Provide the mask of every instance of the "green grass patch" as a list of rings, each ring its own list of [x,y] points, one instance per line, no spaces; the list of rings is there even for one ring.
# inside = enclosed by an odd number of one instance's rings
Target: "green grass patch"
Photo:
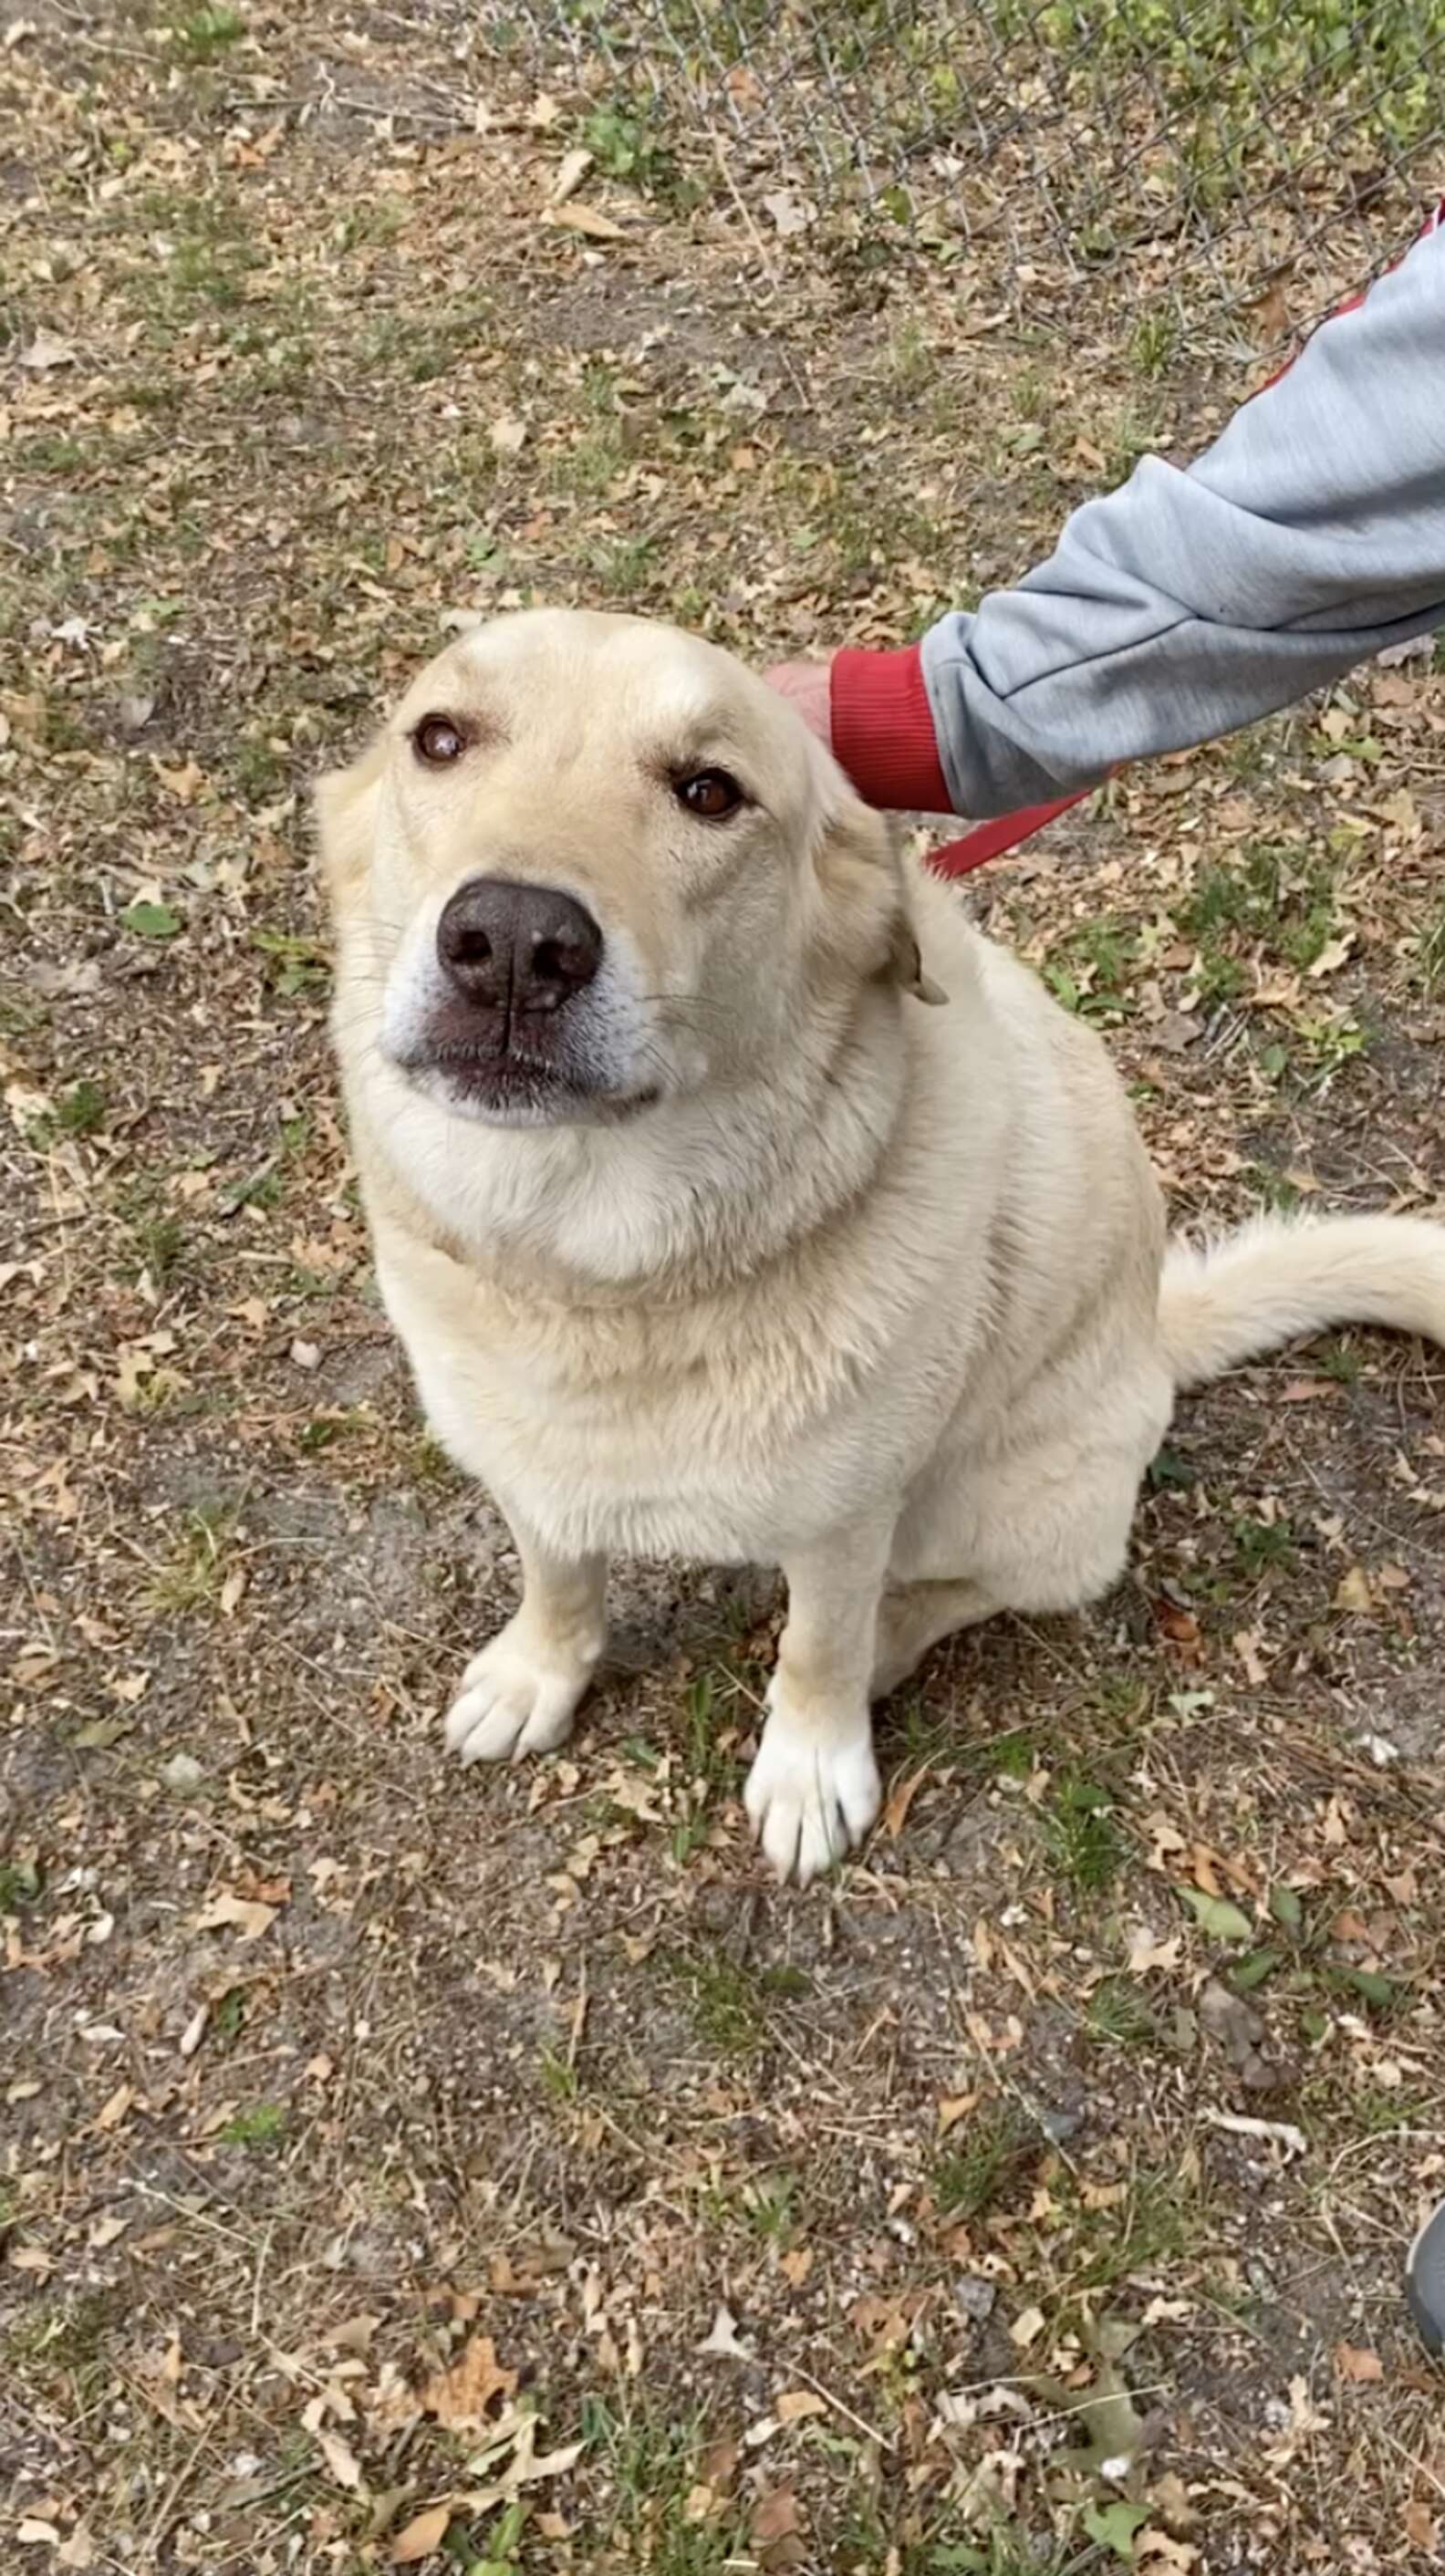
[[[1090,2038],[1100,2045],[1128,2048],[1146,2047],[1159,2038],[1159,2025],[1136,1980],[1126,1977],[1110,1977],[1101,1982],[1090,1996],[1084,2024]]]
[[[605,2490],[597,2506],[586,2514],[575,2539],[576,2565],[612,2576],[717,2576],[756,2564],[747,2552],[747,2530],[742,2506],[721,2498],[716,2509],[700,2515],[695,2502],[706,2458],[706,2423],[700,2414],[675,2422],[645,2411],[619,2418],[601,2397],[589,2396],[583,2403],[582,2428],[590,2477]]]
[[[1118,1023],[1135,1007],[1129,989],[1131,970],[1140,953],[1136,931],[1111,915],[1075,925],[1055,946],[1042,968],[1045,983],[1064,1008],[1074,1015],[1095,1023]]]
[[[769,2040],[769,2006],[778,1999],[798,1999],[810,1992],[810,1982],[804,1971],[786,1966],[754,1970],[718,1952],[668,1952],[661,1963],[685,1993],[698,2039],[720,2056],[745,2057],[758,2053]]]
[[[284,2106],[269,2102],[263,2102],[238,2112],[219,2132],[221,2143],[254,2151],[267,2151],[279,2145],[286,2131],[287,2115]]]
[[[1099,1894],[1113,1884],[1122,1860],[1122,1844],[1115,1819],[1114,1802],[1108,1790],[1074,1772],[1064,1772],[1052,1784],[1048,1805],[1041,1819],[1045,1845],[1056,1868],[1083,1894]]]
[[[96,1133],[106,1124],[107,1100],[103,1086],[84,1077],[67,1088],[58,1098],[54,1121],[60,1133],[73,1137],[85,1137]]]
[[[245,21],[240,12],[230,6],[201,6],[172,21],[169,30],[170,41],[178,53],[188,62],[196,65],[209,64],[223,56],[246,35]]]
[[[942,2219],[966,2221],[980,2217],[999,2202],[1045,2148],[1040,2133],[1021,2106],[1009,2099],[986,2105],[966,2120],[934,2161],[931,2178],[934,2198]]]
[[[217,1605],[225,1577],[225,1551],[236,1517],[234,1506],[213,1505],[196,1509],[187,1514],[171,1557],[153,1572],[144,1592],[145,1607],[157,1616],[185,1614]]]
[[[28,1860],[0,1861],[0,1916],[16,1916],[36,1903],[41,1892],[42,1878],[38,1865]]]
[[[1180,933],[1197,944],[1195,975],[1203,1002],[1218,1002],[1232,997],[1245,987],[1247,955],[1254,950],[1302,974],[1316,963],[1339,926],[1339,868],[1327,857],[1285,843],[1247,841],[1228,864],[1204,867],[1175,916]]]

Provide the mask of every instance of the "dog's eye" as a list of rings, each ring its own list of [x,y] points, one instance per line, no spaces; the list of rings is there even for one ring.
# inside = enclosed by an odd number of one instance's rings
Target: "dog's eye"
[[[721,768],[709,768],[679,779],[674,784],[674,793],[689,812],[705,819],[716,820],[727,819],[738,810],[745,800],[741,785],[731,774]]]
[[[460,758],[465,748],[465,738],[459,727],[447,716],[437,713],[424,715],[413,730],[412,739],[417,756],[427,765],[442,766]]]

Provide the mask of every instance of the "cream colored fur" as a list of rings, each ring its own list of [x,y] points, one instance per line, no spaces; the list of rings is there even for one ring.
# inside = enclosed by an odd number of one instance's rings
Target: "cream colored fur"
[[[618,1553],[765,1561],[784,1569],[790,1604],[746,1805],[773,1866],[805,1881],[868,1829],[880,1801],[868,1710],[942,1634],[1001,1609],[1063,1611],[1104,1593],[1121,1573],[1138,1483],[1168,1423],[1175,1391],[1297,1332],[1358,1316],[1445,1338],[1445,1229],[1383,1218],[1253,1227],[1207,1252],[1165,1247],[1160,1197],[1106,1052],[1015,960],[975,933],[949,890],[910,867],[785,703],[712,647],[640,621],[538,611],[457,642],[419,677],[381,740],[319,792],[323,853],[339,943],[334,1029],[383,1293],[436,1435],[508,1515],[524,1570],[520,1609],[466,1669],[445,1732],[465,1761],[545,1750],[562,1742],[604,1649],[607,1560]],[[598,984],[569,1003],[586,1090],[554,1116],[501,1124],[398,1063],[436,1003],[435,924],[447,896],[479,873],[561,887],[592,909],[607,942]],[[689,764],[734,769],[755,801],[725,823],[685,814],[669,781]],[[408,731],[429,710],[469,729],[466,757],[440,775],[418,762]]]

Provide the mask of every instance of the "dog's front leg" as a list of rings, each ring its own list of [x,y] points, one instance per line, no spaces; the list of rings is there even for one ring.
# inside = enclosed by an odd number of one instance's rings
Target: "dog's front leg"
[[[513,1618],[469,1664],[445,1723],[446,1742],[465,1762],[506,1759],[554,1749],[570,1735],[575,1713],[601,1658],[606,1639],[606,1560],[599,1556],[561,1558],[509,1516],[524,1575],[522,1601]]]
[[[768,1696],[768,1717],[744,1793],[755,1834],[779,1876],[805,1885],[864,1835],[877,1815],[881,1797],[868,1708],[878,1612],[892,1538],[892,1522],[851,1526],[788,1558],[783,1567],[789,1590],[789,1611]]]

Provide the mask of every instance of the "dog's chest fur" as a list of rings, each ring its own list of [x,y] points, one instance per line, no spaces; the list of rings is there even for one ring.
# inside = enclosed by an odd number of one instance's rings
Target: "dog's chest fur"
[[[877,1282],[778,1274],[676,1305],[579,1307],[504,1292],[447,1254],[390,1238],[377,1226],[378,1271],[388,1311],[407,1349],[422,1401],[438,1439],[504,1506],[560,1551],[774,1561],[807,1536],[835,1526],[872,1491],[898,1491],[927,1444],[963,1362],[959,1319],[934,1371],[920,1351],[881,1419],[876,1393],[892,1352],[920,1320],[927,1288],[897,1251],[883,1298]]]

